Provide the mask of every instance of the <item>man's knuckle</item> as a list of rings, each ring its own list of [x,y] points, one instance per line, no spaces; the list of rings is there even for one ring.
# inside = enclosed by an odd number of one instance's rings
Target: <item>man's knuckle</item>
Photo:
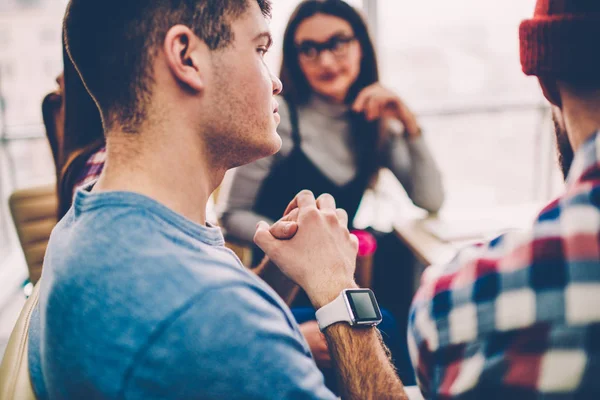
[[[359,244],[359,240],[357,236],[349,233],[349,237],[350,241],[353,246],[354,247],[358,248]]]
[[[336,211],[336,215],[340,218],[344,219],[348,219],[348,215],[346,211],[343,209],[338,208]]]
[[[267,231],[263,230],[259,230],[255,233],[254,238],[257,239],[262,240],[266,238],[269,234]]]
[[[326,201],[334,201],[334,197],[330,194],[329,193],[325,193],[320,196],[320,198],[321,200]]]
[[[321,214],[318,209],[314,206],[311,206],[306,208],[304,214],[305,214],[305,218],[312,219],[318,218],[322,215]]]
[[[281,250],[280,246],[273,246],[269,252],[270,253],[269,256],[274,259],[280,259],[282,254],[282,250]]]
[[[324,211],[323,210],[323,215],[327,221],[331,224],[336,224],[339,222],[338,219],[337,215],[334,211],[328,210]]]

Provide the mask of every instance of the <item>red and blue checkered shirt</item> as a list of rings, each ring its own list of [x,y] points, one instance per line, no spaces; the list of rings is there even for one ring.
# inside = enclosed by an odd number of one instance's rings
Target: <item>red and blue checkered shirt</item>
[[[541,211],[530,231],[504,234],[487,245],[465,249],[449,265],[429,267],[425,272],[411,309],[409,324],[409,347],[418,382],[426,398],[445,399],[585,399],[600,399],[600,133],[596,133],[578,150],[567,181],[565,193]]]
[[[103,169],[106,158],[106,148],[102,146],[96,153],[92,154],[86,162],[85,166],[81,173],[77,182],[74,186],[74,192],[79,188],[87,185],[92,182],[97,180],[100,176]]]

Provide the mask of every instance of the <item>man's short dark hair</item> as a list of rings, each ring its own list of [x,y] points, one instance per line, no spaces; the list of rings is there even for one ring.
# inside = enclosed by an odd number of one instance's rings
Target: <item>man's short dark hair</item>
[[[98,105],[102,114],[105,130],[110,129],[114,123],[119,123],[125,132],[135,133],[146,118],[146,109],[151,93],[153,60],[169,29],[176,24],[186,25],[213,50],[224,48],[233,41],[231,24],[245,12],[252,1],[257,1],[265,17],[270,16],[270,0],[71,0],[66,13],[63,27],[67,49],[86,86]]]

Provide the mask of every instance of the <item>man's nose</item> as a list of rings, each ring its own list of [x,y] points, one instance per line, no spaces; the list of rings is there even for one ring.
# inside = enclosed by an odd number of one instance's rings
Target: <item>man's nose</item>
[[[273,90],[273,95],[277,95],[281,93],[283,89],[283,86],[281,80],[276,76],[272,74],[272,78]]]

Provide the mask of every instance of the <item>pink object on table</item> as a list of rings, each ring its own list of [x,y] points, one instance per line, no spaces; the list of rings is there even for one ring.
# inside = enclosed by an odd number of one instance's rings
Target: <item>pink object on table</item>
[[[350,232],[357,237],[359,241],[358,256],[362,257],[369,256],[373,255],[377,248],[377,242],[374,236],[367,231],[359,230],[355,230]]]

